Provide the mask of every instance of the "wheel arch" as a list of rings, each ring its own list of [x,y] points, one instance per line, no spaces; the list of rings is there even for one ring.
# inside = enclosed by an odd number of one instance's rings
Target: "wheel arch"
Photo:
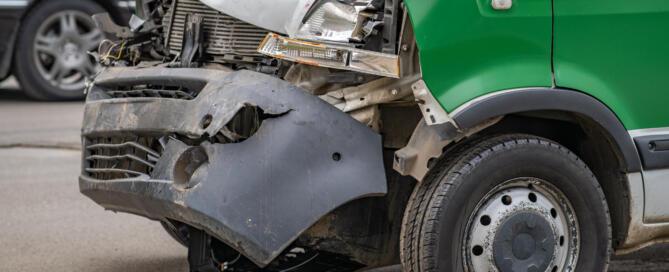
[[[501,116],[505,116],[502,120],[478,133],[524,132],[551,139],[567,147],[578,155],[594,173],[603,188],[609,207],[613,231],[614,248],[621,245],[627,236],[630,216],[630,192],[627,185],[625,173],[641,171],[641,162],[635,146],[625,127],[615,113],[601,101],[583,92],[569,89],[541,88],[527,88],[497,92],[477,98],[461,106],[450,114],[461,130],[474,127],[486,120]]]
[[[443,151],[449,145],[469,136],[474,136],[505,133],[524,133],[544,137],[564,145],[583,159],[596,176],[604,191],[610,210],[612,222],[614,246],[620,246],[627,236],[630,222],[630,193],[627,183],[627,173],[641,171],[641,162],[635,146],[625,127],[614,112],[602,102],[586,93],[575,90],[555,88],[524,88],[496,92],[481,96],[462,105],[449,114],[454,122],[430,126],[419,124],[408,146],[398,151],[395,157],[395,169],[404,174],[412,173],[409,168],[417,166],[407,162],[428,161],[427,168],[431,168],[431,158],[417,159],[405,155],[422,148],[410,145],[414,143],[432,147],[440,147]],[[418,135],[422,136],[422,140],[412,139]],[[430,138],[424,135],[438,135]],[[444,157],[450,154],[439,154]],[[406,168],[398,169],[407,164]]]
[[[460,130],[465,130],[476,126],[482,122],[500,116],[542,111],[547,112],[561,112],[578,115],[598,126],[612,141],[612,148],[618,152],[621,157],[626,172],[637,172],[641,170],[641,162],[635,146],[625,127],[615,113],[601,101],[583,92],[569,89],[553,88],[524,88],[496,92],[479,97],[460,106],[450,114]]]

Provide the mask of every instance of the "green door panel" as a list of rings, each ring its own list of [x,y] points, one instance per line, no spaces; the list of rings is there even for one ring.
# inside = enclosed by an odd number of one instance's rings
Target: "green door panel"
[[[552,14],[551,0],[514,0],[511,10],[500,11],[492,9],[490,0],[405,0],[413,25],[420,55],[423,77],[433,94],[446,110],[450,112],[462,104],[476,97],[499,90],[527,87],[552,87],[551,54]]]
[[[669,71],[666,67],[669,63],[669,2],[665,0],[639,0],[635,1],[611,0],[554,0],[555,14],[555,29],[554,66],[557,86],[571,88],[586,92],[604,102],[616,113],[628,130],[646,128],[669,126],[669,90]]]

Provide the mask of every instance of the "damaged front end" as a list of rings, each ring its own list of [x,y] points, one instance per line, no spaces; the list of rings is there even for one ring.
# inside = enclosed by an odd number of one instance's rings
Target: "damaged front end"
[[[117,38],[103,41],[97,56],[105,68],[89,83],[82,134],[84,152],[80,191],[108,210],[133,213],[160,221],[173,237],[188,247],[191,271],[349,271],[398,264],[401,218],[415,181],[392,170],[395,151],[406,146],[422,114],[436,115],[437,108],[430,109],[414,87],[422,81],[411,24],[400,0],[281,0],[275,4],[295,12],[264,20],[267,10],[251,15],[247,6],[223,0],[137,0],[138,15],[132,17],[128,27],[117,26],[105,13],[93,16],[99,27]],[[273,1],[262,0],[248,4],[258,9]],[[318,266],[331,262],[330,270]]]
[[[224,72],[201,69],[109,69],[97,78],[88,96],[82,133],[84,141],[84,169],[80,179],[80,190],[106,209],[134,213],[162,221],[173,220],[200,228],[233,248],[260,266],[269,264],[304,231],[322,217],[341,205],[358,198],[385,194],[387,190],[380,136],[336,108],[279,79],[248,71]],[[238,130],[236,123],[257,123],[257,127]],[[126,97],[140,88],[143,95]],[[254,118],[253,122],[241,122],[240,118]]]

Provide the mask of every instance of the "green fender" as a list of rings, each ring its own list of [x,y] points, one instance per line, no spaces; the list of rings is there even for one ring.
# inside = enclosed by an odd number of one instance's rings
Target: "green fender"
[[[511,10],[494,10],[488,0],[405,0],[411,18],[420,55],[423,77],[434,96],[449,113],[463,103],[485,94],[501,90],[525,87],[552,87],[551,56],[552,10],[550,0],[536,0],[514,1]]]

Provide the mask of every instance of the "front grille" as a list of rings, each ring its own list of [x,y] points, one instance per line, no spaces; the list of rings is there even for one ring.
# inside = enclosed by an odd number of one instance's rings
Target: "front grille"
[[[184,85],[167,85],[159,84],[161,85],[147,84],[139,84],[137,85],[116,86],[104,88],[104,91],[112,98],[122,98],[145,97],[170,98],[188,100],[194,99],[202,88],[203,87],[196,88],[194,89]]]
[[[194,99],[206,85],[206,81],[193,79],[168,79],[157,77],[159,78],[141,78],[141,80],[118,80],[111,82],[101,82],[95,85],[111,98],[133,98],[142,97],[165,98],[188,100]]]
[[[89,177],[101,180],[112,180],[134,178],[148,178],[155,167],[155,164],[162,152],[162,148],[157,138],[153,137],[131,136],[117,136],[113,137],[88,137],[84,139],[85,150],[84,151],[84,172]]]
[[[257,49],[265,37],[268,33],[268,31],[242,21],[222,13],[209,7],[197,0],[176,0],[174,11],[167,12],[169,15],[165,17],[164,25],[168,25],[169,32],[167,38],[168,46],[172,54],[178,54],[181,50],[184,30],[186,21],[188,14],[198,14],[203,16],[203,25],[205,40],[204,44],[205,48],[205,53],[220,56],[229,54],[233,55],[248,56],[261,56]]]

